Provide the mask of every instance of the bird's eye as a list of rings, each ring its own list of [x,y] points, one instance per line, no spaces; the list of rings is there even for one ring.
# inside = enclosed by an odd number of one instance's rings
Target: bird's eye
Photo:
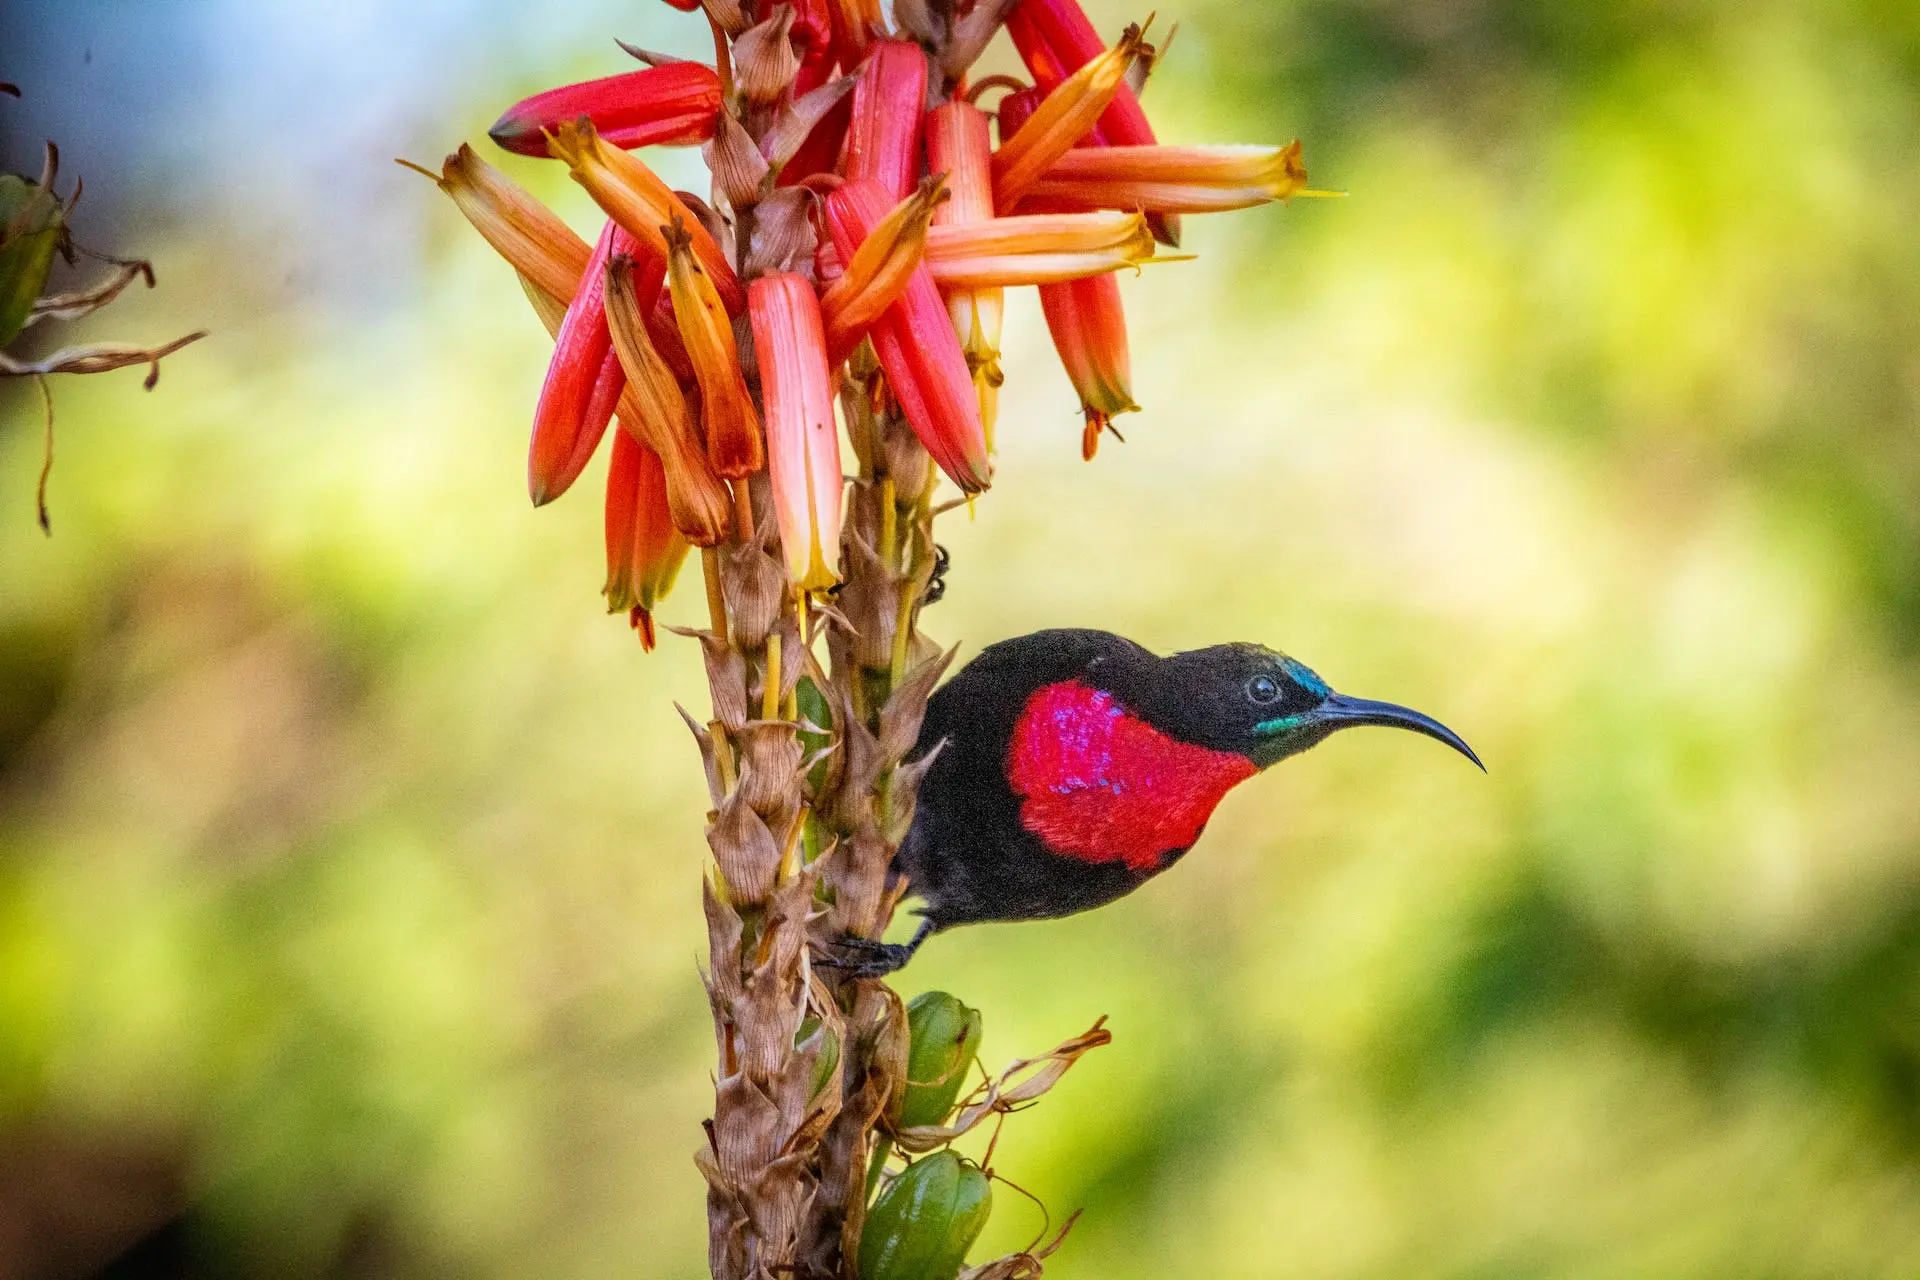
[[[1263,704],[1272,703],[1280,697],[1280,687],[1274,679],[1265,675],[1252,677],[1247,686],[1247,694],[1252,701]]]

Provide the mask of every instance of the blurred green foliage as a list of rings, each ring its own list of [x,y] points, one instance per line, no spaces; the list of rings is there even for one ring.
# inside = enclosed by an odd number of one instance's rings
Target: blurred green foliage
[[[998,484],[973,517],[944,518],[954,569],[928,629],[966,652],[1043,625],[1102,625],[1164,650],[1241,637],[1285,646],[1350,691],[1417,704],[1462,730],[1492,767],[1485,780],[1411,736],[1351,734],[1238,790],[1177,872],[1111,909],[1059,923],[972,929],[933,941],[902,984],[951,990],[988,1015],[983,1067],[1044,1050],[1107,1013],[1116,1039],[1001,1135],[994,1165],[1061,1214],[1087,1209],[1055,1272],[1116,1277],[1912,1276],[1920,1250],[1920,235],[1920,11],[1904,3],[1193,2],[1147,101],[1168,140],[1304,138],[1315,182],[1351,197],[1188,223],[1198,261],[1129,280],[1140,414],[1085,467],[1072,400],[1029,298],[1011,310]],[[38,409],[9,388],[1,408],[0,658],[0,1211],[54,1198],[116,1240],[184,1211],[189,1249],[217,1274],[697,1275],[705,1253],[695,1146],[712,1050],[698,981],[701,778],[670,702],[701,703],[696,655],[673,641],[649,658],[598,608],[598,510],[591,494],[525,511],[519,460],[544,351],[511,277],[436,207],[416,304],[344,329],[292,312],[232,325],[176,362],[151,398],[112,378],[63,385],[53,541],[32,526]],[[172,317],[202,322],[247,287],[189,230],[157,245]],[[976,1257],[1039,1233],[1040,1212],[1007,1194]],[[447,117],[446,139],[476,135],[519,83]],[[588,209],[556,174],[514,165],[583,227]],[[527,86],[612,66],[515,68]],[[396,176],[395,208],[438,199]],[[701,604],[684,589],[666,620],[696,622]]]

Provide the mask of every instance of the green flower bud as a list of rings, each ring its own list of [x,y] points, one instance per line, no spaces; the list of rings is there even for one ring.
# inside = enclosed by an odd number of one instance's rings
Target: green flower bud
[[[907,1007],[910,1040],[907,1087],[896,1123],[901,1128],[940,1124],[951,1111],[976,1058],[982,1030],[982,1015],[947,992],[929,991],[915,998]]]
[[[991,1186],[985,1171],[945,1149],[919,1160],[895,1177],[870,1207],[862,1233],[858,1257],[860,1280],[955,1280],[967,1252],[984,1227],[991,1212]]]

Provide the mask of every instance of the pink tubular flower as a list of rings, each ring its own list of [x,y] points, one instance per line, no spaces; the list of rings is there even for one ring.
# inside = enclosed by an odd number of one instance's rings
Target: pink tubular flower
[[[675,62],[539,93],[511,106],[489,130],[490,137],[506,151],[543,158],[549,154],[546,134],[563,122],[588,117],[608,144],[628,150],[653,144],[694,145],[712,137],[722,94],[715,71],[701,63]]]
[[[842,159],[842,172],[847,179],[875,181],[890,197],[889,204],[902,200],[914,189],[919,171],[922,126],[928,77],[927,57],[918,45],[895,40],[874,42],[860,71],[860,79],[853,92],[852,116]]]
[[[1138,408],[1131,395],[1130,351],[1118,281],[1111,273],[1090,278],[1042,285],[1039,290],[1044,315],[1058,355],[1081,401],[1084,420],[1083,457],[1090,460],[1096,452],[1101,431],[1109,425],[1111,416]],[[1009,95],[1000,105],[999,120],[1002,134],[1019,129],[1037,105],[1040,93],[1032,89]]]
[[[1238,209],[1290,198],[1304,190],[1307,177],[1298,140],[1283,148],[1259,146],[1123,146],[1078,148],[1060,157],[1030,191],[1033,199],[1050,207],[1204,213]]]
[[[749,286],[749,309],[764,403],[769,472],[776,516],[790,580],[808,591],[826,590],[838,580],[831,562],[840,537],[842,472],[820,307],[812,285],[800,275],[785,273],[758,278]]]
[[[930,273],[922,265],[913,270],[900,296],[874,324],[869,334],[890,388],[919,439],[943,471],[966,493],[987,489],[991,476],[985,433],[966,360]],[[821,205],[835,250],[843,262],[852,260],[863,239],[886,217],[890,202],[884,189],[870,181],[848,181],[828,195]]]
[[[650,651],[656,641],[651,611],[670,590],[687,553],[688,543],[676,532],[669,514],[664,469],[659,457],[624,431],[616,433],[608,472],[605,514],[607,577],[603,590],[610,612],[626,611],[645,648]]]
[[[965,100],[943,103],[928,114],[926,125],[928,160],[931,171],[946,174],[952,197],[934,209],[933,224],[939,228],[980,227],[994,222],[990,124],[986,114]],[[941,280],[936,268],[935,279],[942,286],[949,313],[971,371],[989,446],[997,417],[998,389],[1003,380],[998,361],[1004,309],[1004,289],[995,284]]]
[[[604,268],[613,255],[634,253],[637,244],[610,219],[601,235],[555,337],[555,347],[536,409],[529,453],[528,478],[530,496],[536,508],[562,495],[584,470],[612,418],[626,381],[613,350],[604,309]]]

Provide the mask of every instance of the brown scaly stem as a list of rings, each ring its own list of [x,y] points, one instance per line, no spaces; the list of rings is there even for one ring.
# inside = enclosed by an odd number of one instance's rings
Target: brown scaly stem
[[[887,869],[909,822],[918,771],[902,762],[914,744],[927,699],[947,659],[912,629],[931,567],[931,519],[923,498],[932,481],[929,460],[901,419],[870,413],[863,388],[842,397],[861,464],[861,478],[852,486],[843,538],[844,585],[838,597],[846,624],[830,632],[830,696],[840,728],[838,758],[816,803],[834,841],[822,873],[832,906],[814,921],[815,936],[824,944],[845,935],[879,938],[892,918],[900,892],[887,886]],[[805,1259],[819,1274],[844,1274],[861,1229],[879,1116],[905,1082],[905,1019],[900,999],[880,981],[835,975],[827,979],[844,1021],[840,1110],[820,1143],[820,1185]],[[879,551],[889,540],[881,534],[905,522],[909,546],[927,550],[899,561]],[[920,655],[910,678],[895,678],[895,650]]]

